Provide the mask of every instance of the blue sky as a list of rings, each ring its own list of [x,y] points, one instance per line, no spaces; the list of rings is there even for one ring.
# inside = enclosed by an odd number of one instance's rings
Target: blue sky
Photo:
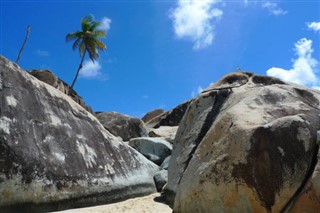
[[[103,29],[107,31],[107,36],[103,41],[107,46],[107,50],[100,53],[100,60],[93,64],[87,59],[81,74],[74,88],[95,111],[114,111],[134,116],[141,117],[147,112],[157,108],[169,109],[191,98],[229,72],[234,71],[239,67],[244,70],[266,75],[271,75],[290,81],[311,87],[320,88],[320,72],[319,68],[320,54],[320,4],[319,0],[309,1],[266,1],[240,0],[236,1],[212,0],[204,1],[200,0],[184,1],[179,0],[99,1],[51,1],[1,0],[0,5],[0,54],[11,60],[15,61],[26,33],[27,24],[31,26],[31,33],[19,63],[23,69],[49,69],[70,85],[81,59],[78,52],[72,50],[72,43],[65,43],[65,34],[80,30],[80,21],[86,15],[93,14],[96,21],[101,21]]]

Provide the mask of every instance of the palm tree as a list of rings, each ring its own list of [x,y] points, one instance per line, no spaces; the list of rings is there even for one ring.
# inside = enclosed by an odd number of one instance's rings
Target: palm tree
[[[73,40],[75,40],[72,46],[73,50],[79,49],[80,56],[82,57],[75,77],[71,85],[71,89],[73,89],[73,87],[77,79],[79,73],[82,67],[82,66],[86,53],[88,53],[89,57],[92,61],[93,63],[100,57],[99,54],[98,49],[101,50],[105,50],[106,48],[105,44],[99,40],[97,39],[106,37],[106,32],[103,30],[96,29],[100,26],[100,23],[95,21],[94,22],[93,16],[87,16],[82,19],[81,24],[82,28],[81,31],[77,31],[72,33],[67,34],[66,39],[67,42]]]

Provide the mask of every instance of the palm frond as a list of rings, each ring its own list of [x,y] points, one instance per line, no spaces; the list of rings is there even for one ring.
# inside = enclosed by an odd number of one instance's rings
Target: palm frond
[[[68,42],[75,39],[82,37],[82,32],[80,31],[75,31],[77,32],[70,33],[66,35],[66,42]]]
[[[84,53],[87,48],[86,49],[86,45],[84,41],[82,40],[79,46],[79,50],[80,56],[83,56]]]
[[[86,42],[86,48],[89,54],[90,59],[94,62],[94,60],[99,59],[100,56],[99,55],[98,51],[96,47],[96,44],[94,39],[87,39]]]
[[[90,30],[91,22],[87,21],[89,20],[83,19],[82,18],[81,26],[82,28],[82,32],[85,32]]]
[[[94,39],[94,43],[95,43],[97,48],[103,51],[106,49],[106,45],[104,43],[97,39]]]
[[[96,30],[96,28],[100,26],[102,24],[100,22],[96,22],[95,21],[91,22],[91,23],[89,31],[93,31],[92,32]]]
[[[94,64],[95,60],[99,59],[99,55],[98,52],[94,51],[95,50],[91,51],[90,49],[90,51],[87,49],[89,57]]]
[[[93,32],[94,37],[97,38],[105,38],[106,36],[106,31],[102,30],[97,30]]]
[[[88,21],[89,22],[93,22],[94,20],[94,16],[91,14],[87,15],[82,19]]]
[[[77,38],[75,42],[74,42],[72,47],[73,49],[74,50],[78,48],[79,48],[80,44],[82,41],[82,39],[81,38]]]

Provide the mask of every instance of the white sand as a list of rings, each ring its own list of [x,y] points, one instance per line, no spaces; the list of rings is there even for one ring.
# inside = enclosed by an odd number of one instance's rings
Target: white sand
[[[172,209],[168,206],[162,203],[157,202],[153,200],[156,196],[157,197],[161,195],[158,193],[153,194],[148,196],[129,199],[125,201],[112,204],[84,208],[65,210],[66,211],[61,211],[58,213],[171,213]]]

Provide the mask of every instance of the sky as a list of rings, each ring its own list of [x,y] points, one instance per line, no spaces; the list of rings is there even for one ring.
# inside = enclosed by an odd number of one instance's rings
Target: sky
[[[100,53],[100,59],[93,63],[87,57],[74,89],[94,111],[113,111],[137,117],[141,117],[149,111],[160,108],[168,110],[194,97],[200,92],[226,74],[239,69],[265,75],[275,76],[284,80],[320,89],[320,0],[285,1],[251,0],[192,0],[188,1],[176,0],[102,0],[96,1],[54,0],[0,0],[0,54],[9,59],[15,61],[26,34],[27,25],[31,25],[31,32],[18,65],[25,70],[38,69],[48,69],[71,85],[81,59],[79,52],[72,50],[72,42],[66,42],[65,38],[67,34],[81,29],[81,19],[90,14],[94,16],[95,21],[101,22],[100,28],[108,33],[102,41],[106,44],[107,50]]]

